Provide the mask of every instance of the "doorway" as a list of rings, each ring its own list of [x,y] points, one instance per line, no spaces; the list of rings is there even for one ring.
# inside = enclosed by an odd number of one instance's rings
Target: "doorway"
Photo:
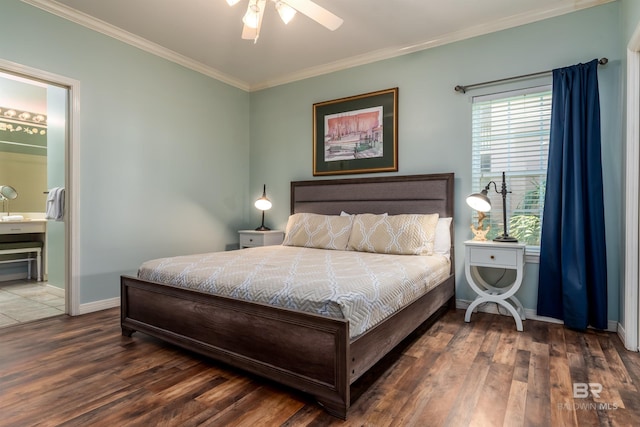
[[[14,200],[5,203],[0,214],[0,246],[4,242],[24,242],[41,243],[41,258],[34,252],[9,257],[8,263],[0,261],[0,327],[61,314],[78,314],[78,290],[74,280],[72,255],[73,241],[73,194],[75,178],[71,161],[74,157],[74,119],[77,114],[79,83],[75,81],[43,71],[0,60],[0,162],[14,166],[5,169],[11,171],[0,178],[13,183],[18,195]],[[56,219],[47,208],[52,206],[50,195],[62,193],[51,190],[64,188],[64,197],[54,200],[62,203],[64,213]],[[12,207],[5,210],[5,204]]]

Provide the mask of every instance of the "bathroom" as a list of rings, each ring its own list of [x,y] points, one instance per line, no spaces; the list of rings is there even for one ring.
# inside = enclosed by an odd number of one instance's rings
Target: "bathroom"
[[[5,72],[0,71],[0,317],[0,328],[66,313],[66,261],[64,196],[66,123],[68,96],[66,89]]]

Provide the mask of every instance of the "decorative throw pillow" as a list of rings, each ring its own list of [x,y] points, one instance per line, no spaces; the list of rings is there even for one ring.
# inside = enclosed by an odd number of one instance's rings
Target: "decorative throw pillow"
[[[291,246],[298,246],[312,248],[326,249],[345,250],[348,242],[354,216],[323,215],[308,213],[298,213],[290,216],[285,231],[285,237],[282,245]]]
[[[434,247],[435,231],[439,216],[438,214],[421,215],[417,214],[387,215],[357,214],[354,219],[351,233],[348,244],[348,249],[367,252],[408,255],[432,255]]]
[[[439,218],[437,224],[435,233],[434,246],[434,253],[442,255],[448,258],[450,257],[451,241],[451,234],[450,229],[452,220],[451,216],[446,218]]]

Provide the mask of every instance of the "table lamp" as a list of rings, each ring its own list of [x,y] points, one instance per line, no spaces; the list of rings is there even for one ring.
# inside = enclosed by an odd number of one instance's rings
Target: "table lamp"
[[[263,187],[263,193],[261,197],[257,199],[254,205],[258,209],[262,211],[262,221],[261,226],[255,229],[257,231],[266,231],[271,230],[264,225],[264,211],[269,210],[272,206],[271,202],[266,196],[266,183]]]
[[[480,193],[476,193],[469,195],[466,199],[467,204],[474,209],[480,212],[486,212],[491,210],[491,201],[487,195],[492,183],[496,192],[497,193],[502,195],[503,203],[503,221],[504,227],[503,234],[494,238],[494,241],[499,242],[517,243],[518,241],[516,238],[508,235],[508,230],[506,208],[506,195],[512,191],[507,191],[506,185],[505,172],[502,172],[502,186],[501,191],[497,191],[497,186],[494,181],[490,181]]]

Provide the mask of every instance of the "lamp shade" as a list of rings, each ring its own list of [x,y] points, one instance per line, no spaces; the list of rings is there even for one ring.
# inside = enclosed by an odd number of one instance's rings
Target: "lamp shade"
[[[272,203],[265,197],[261,197],[260,199],[256,200],[255,204],[254,204],[257,209],[264,211],[264,210],[268,210],[272,207]]]
[[[272,207],[272,205],[271,201],[267,198],[266,193],[266,183],[263,187],[263,192],[262,196],[258,199],[255,201],[254,206],[258,209],[263,211],[268,210]]]
[[[486,212],[491,210],[491,202],[487,194],[487,190],[485,189],[480,192],[481,193],[476,193],[469,195],[466,199],[467,204],[472,208],[478,211],[482,212]]]
[[[242,20],[244,24],[248,27],[253,28],[257,28],[260,20],[260,9],[256,1],[250,1],[246,12]]]
[[[279,14],[282,21],[287,24],[291,21],[296,14],[296,10],[291,7],[287,4],[281,1],[276,1],[276,8]]]
[[[266,183],[263,187],[263,193],[261,197],[254,202],[254,206],[258,209],[262,211],[262,222],[260,227],[256,228],[256,231],[266,231],[270,229],[264,225],[264,211],[269,210],[272,206],[271,201],[267,198],[266,193]]]

